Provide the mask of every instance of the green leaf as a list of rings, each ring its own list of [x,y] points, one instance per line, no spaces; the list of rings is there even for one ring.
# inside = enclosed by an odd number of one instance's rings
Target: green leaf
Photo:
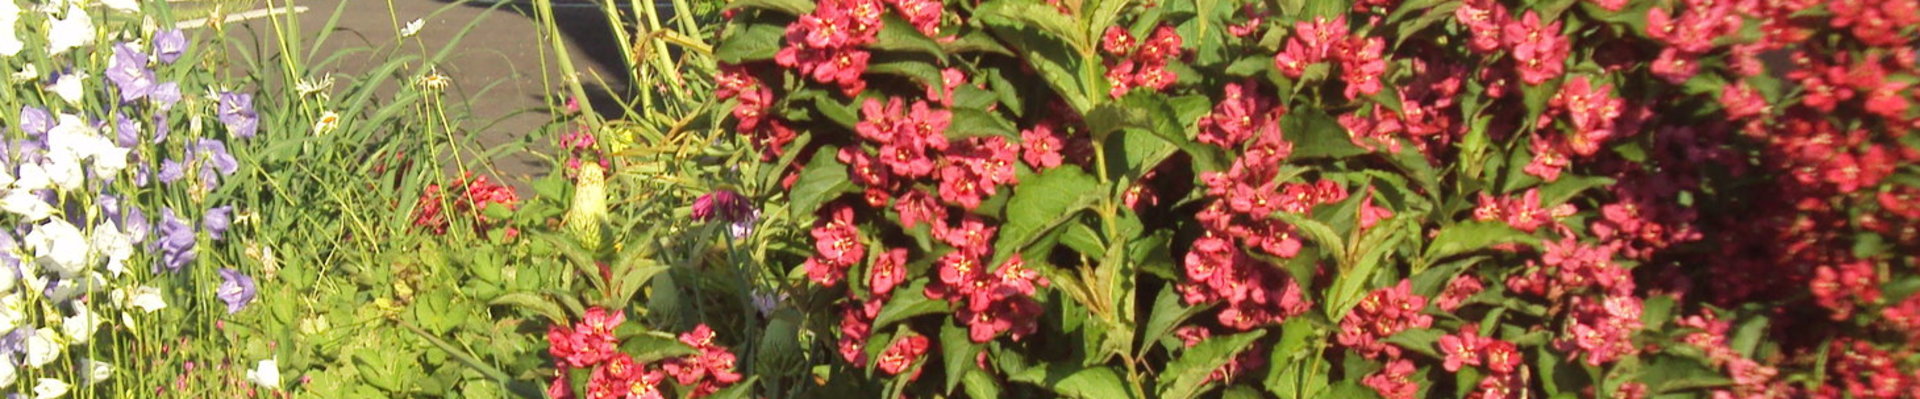
[[[1058,381],[1047,384],[1055,391],[1065,397],[1085,399],[1104,399],[1131,398],[1138,397],[1130,393],[1119,374],[1109,367],[1090,367],[1076,372]]]
[[[1000,0],[983,4],[975,10],[974,15],[989,17],[989,22],[1005,25],[1009,23],[1034,27],[1071,47],[1078,54],[1094,54],[1094,48],[1090,38],[1077,28],[1072,18],[1061,13],[1051,5],[1035,2]]]
[[[901,287],[895,290],[896,296],[883,307],[873,322],[872,330],[880,330],[892,325],[893,323],[917,316],[939,313],[948,311],[949,307],[947,301],[937,300],[931,300],[926,298],[922,289],[907,289],[910,287]]]
[[[1386,338],[1385,342],[1437,359],[1443,358],[1437,351],[1436,343],[1441,336],[1446,334],[1442,330],[1430,328],[1417,328],[1402,331]]]
[[[709,399],[740,399],[749,397],[753,392],[756,383],[759,376],[748,376],[729,387],[715,392],[703,398]]]
[[[737,64],[772,59],[784,42],[785,27],[768,23],[733,24],[737,28],[714,48],[714,58],[722,63]]]
[[[1564,174],[1557,180],[1540,187],[1540,204],[1542,208],[1550,208],[1566,202],[1581,193],[1591,188],[1609,186],[1615,181],[1607,177]]]
[[[1143,339],[1136,353],[1136,357],[1140,357],[1164,337],[1170,333],[1186,320],[1210,307],[1207,306],[1183,306],[1178,294],[1172,289],[1162,289],[1155,301],[1152,312],[1144,329]]]
[[[1291,158],[1342,158],[1366,153],[1367,151],[1352,144],[1351,134],[1333,118],[1318,110],[1304,109],[1294,109],[1282,117],[1281,123],[1283,134],[1287,140],[1295,144]]]
[[[636,362],[646,363],[664,359],[695,355],[699,354],[699,351],[679,340],[675,336],[662,332],[651,331],[623,338],[620,347],[621,352],[632,356]]]
[[[953,54],[972,52],[983,52],[1009,56],[1014,56],[1015,54],[997,41],[989,34],[984,31],[975,30],[960,36],[952,41],[942,44],[942,51]]]
[[[546,317],[555,324],[566,324],[569,320],[566,312],[557,304],[537,294],[522,292],[516,292],[503,295],[488,302],[489,305],[498,306],[515,306],[531,311]]]
[[[962,380],[962,374],[971,370],[976,373],[982,372],[975,367],[976,354],[981,350],[983,345],[971,341],[969,334],[966,328],[958,326],[952,322],[946,322],[941,325],[940,346],[943,357],[943,364],[946,371],[946,392],[951,392]],[[977,389],[970,384],[969,388],[970,392]]]
[[[1088,97],[1087,85],[1095,83],[1083,81],[1078,72],[1086,61],[1081,54],[1089,54],[1068,49],[1063,41],[1046,37],[1032,26],[1008,21],[996,23],[990,17],[987,21],[992,31],[1013,48],[1056,94],[1074,110],[1083,114],[1092,108],[1093,99]]]
[[[1540,243],[1538,238],[1509,226],[1502,222],[1488,221],[1470,221],[1443,227],[1427,247],[1424,257],[1429,263],[1459,254],[1486,249],[1496,244],[1519,243],[1537,247]]]
[[[1272,216],[1294,226],[1318,247],[1329,252],[1333,258],[1341,260],[1348,259],[1347,247],[1345,241],[1339,234],[1335,233],[1332,227],[1323,222],[1283,210],[1275,212]],[[1345,267],[1350,265],[1340,265]]]
[[[777,11],[794,16],[809,14],[815,9],[815,3],[804,0],[732,0],[726,4],[726,10],[734,10],[750,7]]]
[[[1729,347],[1739,353],[1744,357],[1753,358],[1758,345],[1767,333],[1768,318],[1764,316],[1754,316],[1741,322],[1728,341]]]
[[[967,395],[973,398],[999,398],[1001,394],[1000,383],[989,374],[979,369],[973,368],[965,368],[965,373],[961,381]]]
[[[952,113],[952,118],[946,132],[946,138],[956,138],[997,136],[1006,137],[1010,139],[1017,139],[1021,136],[1011,123],[998,115],[980,109],[964,108],[953,108]]]
[[[868,73],[902,76],[912,80],[925,87],[933,87],[944,88],[944,80],[939,69],[933,65],[914,58],[902,58],[888,57],[893,59],[883,61],[878,59],[866,69]],[[848,107],[857,109],[857,104]]]
[[[909,23],[892,13],[886,13],[884,17],[881,29],[876,35],[876,41],[868,46],[872,49],[886,51],[894,51],[917,52],[944,59],[945,54],[941,45],[918,30]]]
[[[797,219],[810,220],[810,216],[825,202],[854,188],[848,178],[846,167],[835,160],[837,149],[831,146],[822,146],[801,173],[792,187],[790,197],[789,213]]]
[[[1230,361],[1242,352],[1251,348],[1253,342],[1265,334],[1266,330],[1256,330],[1250,332],[1227,336],[1218,336],[1203,341],[1185,351],[1180,357],[1169,364],[1161,376],[1166,385],[1162,386],[1160,398],[1181,399],[1192,398],[1203,392],[1203,383],[1209,374]]]
[[[1069,220],[1074,214],[1088,207],[1102,196],[1097,180],[1075,166],[1064,165],[1038,174],[1017,186],[1005,210],[1005,224],[1001,227],[1000,236],[994,247],[999,248],[991,265],[995,267],[1003,263],[1013,254],[1023,250],[1047,232]]]

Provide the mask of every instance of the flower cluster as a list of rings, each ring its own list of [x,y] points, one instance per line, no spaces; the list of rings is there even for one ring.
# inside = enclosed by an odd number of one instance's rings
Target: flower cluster
[[[1181,36],[1170,26],[1162,25],[1155,28],[1143,43],[1126,29],[1119,26],[1110,27],[1103,36],[1101,49],[1111,58],[1106,63],[1106,76],[1110,84],[1109,95],[1114,98],[1119,98],[1135,88],[1142,87],[1157,91],[1164,90],[1179,77],[1167,67],[1170,61],[1180,58],[1183,52]]]
[[[885,9],[880,0],[830,0],[819,2],[812,13],[802,16],[786,28],[787,47],[783,47],[774,57],[779,65],[793,69],[817,82],[837,85],[846,96],[852,97],[863,91],[867,83],[861,76],[867,68],[871,54],[861,47],[875,42],[881,26],[881,16]]]
[[[1340,323],[1340,331],[1336,336],[1339,343],[1368,358],[1377,358],[1383,355],[1395,359],[1401,357],[1401,348],[1387,343],[1382,340],[1401,331],[1413,328],[1425,328],[1431,325],[1433,317],[1422,313],[1428,299],[1413,293],[1410,281],[1402,280],[1398,285],[1374,291],[1361,299]]]
[[[475,232],[483,233],[498,227],[504,221],[497,221],[483,214],[488,207],[495,204],[511,209],[516,208],[520,199],[512,187],[496,183],[484,175],[475,176],[469,173],[466,178],[456,179],[445,188],[438,184],[429,184],[420,196],[413,217],[415,227],[424,229],[438,235],[445,234],[451,223],[447,214],[448,210],[471,218]],[[517,236],[517,228],[507,227],[505,231],[509,238]]]
[[[620,351],[616,332],[625,321],[624,312],[597,307],[586,309],[580,322],[572,326],[550,325],[547,335],[550,354],[561,369],[548,390],[549,397],[574,398],[574,390],[568,377],[569,369],[590,369],[584,388],[585,398],[664,398],[668,380],[690,389],[688,397],[698,398],[710,395],[739,381],[742,376],[735,371],[735,356],[726,348],[715,343],[713,330],[703,324],[679,336],[680,341],[696,350],[694,355],[664,359],[654,363],[639,363],[630,355]]]
[[[693,387],[688,396],[696,398],[710,395],[741,380],[742,376],[735,370],[736,356],[725,347],[714,342],[715,334],[708,326],[701,324],[690,331],[680,335],[679,340],[695,349],[698,353],[690,356],[664,360],[661,366],[679,385]]]

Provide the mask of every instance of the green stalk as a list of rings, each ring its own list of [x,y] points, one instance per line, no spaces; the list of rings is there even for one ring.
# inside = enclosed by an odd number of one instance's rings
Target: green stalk
[[[565,43],[557,26],[552,10],[552,0],[535,0],[536,17],[545,29],[549,43],[556,51],[555,57],[559,68],[563,76],[562,80],[574,98],[580,105],[586,118],[589,127],[597,127],[601,125],[601,117],[595,113],[589,111],[593,108],[580,81],[577,70],[570,59],[570,55],[564,52]]]

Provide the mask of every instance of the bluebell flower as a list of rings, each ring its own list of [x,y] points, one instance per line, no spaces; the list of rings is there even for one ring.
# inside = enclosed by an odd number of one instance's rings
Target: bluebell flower
[[[170,159],[166,159],[161,162],[158,179],[162,184],[170,184],[183,178],[185,173],[185,168],[183,163]]]
[[[154,131],[152,142],[155,144],[163,144],[170,133],[170,125],[165,114],[161,113],[153,116],[152,124]]]
[[[136,122],[122,113],[116,111],[113,115],[115,122],[115,130],[117,134],[116,144],[121,147],[127,148],[136,147],[139,143],[139,128]]]
[[[124,233],[128,235],[132,243],[136,245],[141,244],[147,239],[150,234],[151,226],[149,221],[143,211],[137,207],[129,207],[124,210],[124,213],[118,221],[123,229]]]
[[[230,155],[223,141],[201,138],[189,150],[189,163],[200,166],[198,172],[204,188],[211,190],[218,185],[220,177],[231,175],[238,171],[239,165],[236,158]]]
[[[253,279],[233,269],[227,268],[220,268],[219,273],[223,278],[223,282],[218,286],[216,296],[228,305],[228,314],[236,313],[241,310],[256,296],[257,288]]]
[[[119,89],[122,102],[129,102],[146,97],[156,87],[156,79],[153,71],[147,68],[146,61],[146,55],[128,43],[121,43],[114,46],[114,54],[105,73],[106,78]]]
[[[54,125],[53,118],[50,112],[44,109],[32,106],[23,106],[20,115],[20,123],[23,130],[31,136],[37,138],[44,138],[47,133]]]
[[[201,228],[207,231],[210,236],[216,240],[223,240],[225,232],[229,229],[232,219],[233,205],[210,208],[203,216],[202,221]]]
[[[172,64],[185,53],[189,45],[187,38],[183,31],[179,29],[172,29],[155,33],[153,40],[153,49],[155,57],[164,63]]]
[[[258,118],[252,104],[252,98],[251,94],[227,92],[220,94],[218,113],[218,118],[229,130],[234,136],[241,138],[250,138],[256,135],[258,128]]]
[[[0,337],[0,355],[4,355],[5,361],[13,361],[14,357],[24,353],[25,349],[25,342],[27,338],[36,334],[35,328],[30,326],[22,326],[14,329],[10,332]]]
[[[155,245],[161,253],[161,266],[165,266],[168,271],[178,271],[196,258],[197,239],[192,225],[179,217],[172,208],[163,208],[159,232]]]
[[[172,107],[182,99],[182,95],[179,86],[178,82],[164,82],[155,86],[149,94],[148,99],[156,105],[159,110],[163,112],[171,110]]]

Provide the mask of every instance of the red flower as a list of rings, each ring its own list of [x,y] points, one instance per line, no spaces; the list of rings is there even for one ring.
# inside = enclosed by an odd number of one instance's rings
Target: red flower
[[[1346,83],[1344,94],[1350,100],[1357,98],[1360,94],[1371,95],[1377,93],[1381,88],[1380,78],[1385,72],[1386,62],[1382,54],[1385,47],[1384,39],[1379,37],[1360,37],[1356,36],[1338,51],[1342,74],[1342,78]]]
[[[853,210],[850,206],[843,204],[831,204],[824,211],[829,217],[821,220],[811,232],[815,240],[816,256],[807,260],[805,264],[810,279],[824,286],[833,287],[844,277],[848,268],[860,262],[865,255],[866,247],[861,241],[859,230],[854,224]]]
[[[1472,50],[1479,53],[1490,53],[1500,48],[1502,40],[1502,23],[1510,18],[1508,11],[1505,6],[1496,1],[1490,0],[1466,0],[1454,12],[1456,20],[1467,27],[1471,35],[1471,39],[1468,43],[1468,47]]]
[[[1736,84],[1724,86],[1718,100],[1724,107],[1728,119],[1743,119],[1763,115],[1768,110],[1768,105],[1758,91],[1742,82]]]
[[[550,327],[548,332],[549,354],[564,366],[578,368],[589,368],[618,354],[616,347],[618,343],[613,332],[624,320],[624,313],[616,311],[610,312],[604,308],[595,307],[586,310],[582,321],[571,328],[557,325]]]
[[[1359,208],[1359,223],[1362,229],[1373,227],[1381,220],[1393,217],[1393,212],[1389,209],[1382,207],[1374,206],[1374,191],[1369,190],[1367,196],[1363,198]]]
[[[894,208],[898,216],[901,227],[912,230],[922,223],[934,224],[941,223],[947,218],[946,208],[938,204],[933,198],[922,191],[915,189],[910,189],[895,200]]]
[[[1426,304],[1426,298],[1412,293],[1409,280],[1402,280],[1398,285],[1374,291],[1363,298],[1340,322],[1341,330],[1335,338],[1341,345],[1351,348],[1364,357],[1377,358],[1384,353],[1390,358],[1398,358],[1401,349],[1387,344],[1381,340],[1396,333],[1412,328],[1425,328],[1431,324],[1432,317],[1421,313]]]
[[[1463,365],[1470,366],[1478,366],[1483,364],[1482,350],[1485,343],[1492,339],[1476,335],[1474,324],[1466,324],[1458,334],[1443,335],[1438,340],[1439,351],[1443,356],[1443,367],[1450,372],[1457,372]]]
[[[1063,161],[1063,156],[1061,152],[1064,147],[1064,135],[1054,123],[1042,122],[1029,129],[1022,130],[1021,134],[1022,158],[1028,165],[1037,170],[1049,169],[1059,166]]]
[[[1538,85],[1561,75],[1570,49],[1569,41],[1560,33],[1561,24],[1558,20],[1543,26],[1538,14],[1530,9],[1520,20],[1507,22],[1503,27],[1503,44],[1507,47],[1517,64],[1522,80],[1531,85]]]
[[[923,358],[929,347],[929,341],[926,337],[919,335],[912,335],[896,340],[884,350],[880,357],[878,366],[884,372],[891,375],[899,375]],[[908,381],[916,380],[920,373],[917,368],[911,375],[905,376]]]
[[[1449,282],[1447,286],[1434,300],[1434,305],[1444,311],[1451,312],[1459,308],[1467,300],[1484,289],[1480,279],[1470,274],[1462,274]]]
[[[894,248],[880,255],[871,267],[868,285],[876,297],[887,297],[894,287],[904,282],[907,278],[907,271],[905,267],[907,250],[903,248]]]
[[[1227,83],[1221,100],[1215,107],[1212,113],[1201,118],[1198,123],[1199,128],[1198,141],[1224,148],[1232,149],[1261,132],[1278,129],[1278,122],[1286,110],[1269,97],[1262,95],[1256,84],[1250,81],[1242,83]],[[1290,151],[1291,147],[1288,143],[1285,147]]]
[[[1420,389],[1418,383],[1411,380],[1416,368],[1410,360],[1396,358],[1387,362],[1384,369],[1368,376],[1363,379],[1362,383],[1380,394],[1384,399],[1413,399]]]

